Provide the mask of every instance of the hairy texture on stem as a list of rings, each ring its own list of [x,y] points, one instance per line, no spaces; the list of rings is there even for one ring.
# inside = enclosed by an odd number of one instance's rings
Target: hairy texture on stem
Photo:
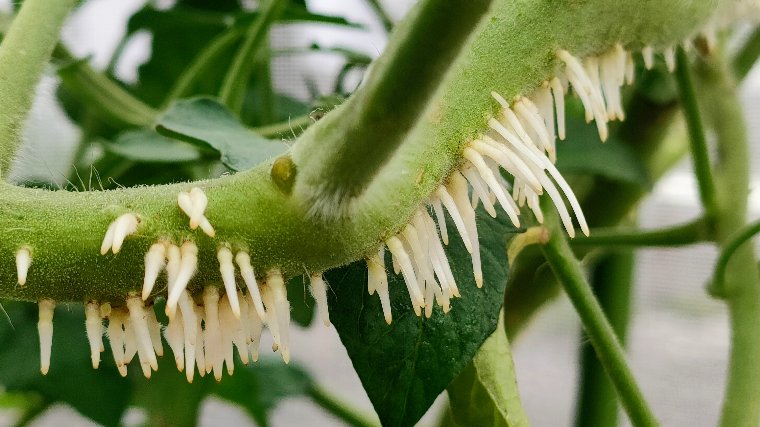
[[[25,1],[0,46],[0,121],[0,174],[5,174],[9,171],[16,152],[21,142],[21,130],[32,104],[34,91],[39,81],[41,74],[54,47],[64,21],[69,11],[75,4],[75,0],[63,0],[54,2],[38,1]]]
[[[487,128],[487,121],[501,108],[489,95],[494,89],[509,99],[529,92],[554,74],[556,49],[563,48],[580,56],[602,52],[619,43],[634,50],[646,44],[666,46],[689,37],[710,14],[713,2],[691,1],[664,4],[653,0],[627,4],[600,0],[585,2],[499,2],[466,51],[453,64],[430,102],[425,101],[434,87],[415,95],[426,99],[407,100],[407,92],[390,99],[386,93],[373,95],[372,79],[396,79],[402,87],[417,81],[416,71],[395,56],[424,58],[430,46],[407,46],[411,53],[401,48],[415,23],[414,17],[401,24],[391,44],[365,86],[361,87],[352,101],[322,119],[299,138],[292,152],[297,183],[292,194],[283,194],[271,181],[268,163],[238,175],[192,184],[202,189],[209,198],[205,214],[216,231],[215,239],[188,228],[187,218],[177,206],[177,193],[191,189],[189,184],[138,188],[92,193],[69,193],[0,186],[0,228],[5,236],[0,243],[0,294],[7,297],[36,300],[46,296],[58,300],[119,300],[140,289],[144,254],[155,241],[168,240],[178,245],[191,238],[198,247],[198,272],[189,286],[196,290],[209,280],[220,281],[215,253],[221,243],[249,252],[256,272],[277,268],[286,276],[332,268],[366,256],[387,238],[399,232],[419,207],[459,164],[464,146]],[[321,217],[310,214],[313,200],[307,189],[319,183],[340,186],[346,176],[325,173],[338,163],[357,169],[379,170],[360,198],[356,198],[350,218],[325,222]],[[409,133],[389,151],[391,157],[377,156],[360,140],[343,139],[346,129],[374,135],[372,141],[382,141],[383,134],[369,116],[356,117],[356,111],[394,108],[411,101],[425,107],[421,115],[404,118]],[[97,255],[104,232],[115,218],[131,211],[141,220],[137,232],[128,237],[118,255]],[[32,262],[25,287],[16,287],[14,255],[22,245],[31,248]],[[582,22],[595,22],[594,26],[581,26]],[[365,147],[354,152],[353,143]],[[439,27],[440,34],[451,29]]]

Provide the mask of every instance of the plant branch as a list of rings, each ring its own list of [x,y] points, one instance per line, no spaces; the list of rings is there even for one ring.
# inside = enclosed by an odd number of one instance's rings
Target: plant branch
[[[315,122],[310,115],[304,115],[302,116],[294,117],[282,122],[252,128],[253,131],[264,137],[296,137]]]
[[[601,246],[608,247],[669,247],[689,245],[710,240],[712,234],[711,223],[705,218],[700,218],[689,222],[660,229],[649,230],[631,229],[622,229],[618,227],[593,229],[589,236],[579,236],[570,242],[573,247]]]
[[[588,335],[601,364],[612,382],[633,425],[638,426],[658,426],[657,421],[649,408],[639,387],[625,359],[625,353],[601,307],[594,296],[593,292],[558,223],[556,213],[550,210],[545,221],[551,232],[550,238],[546,245],[542,246],[542,250],[552,269],[569,297],[581,319],[584,329]]]
[[[631,311],[634,274],[634,253],[630,250],[606,254],[593,267],[591,276],[593,290],[603,310],[621,343],[625,345]],[[613,427],[617,425],[618,417],[618,407],[613,385],[605,374],[593,347],[581,336],[582,342],[580,352],[580,385],[575,424],[577,427],[594,426],[604,426]]]
[[[308,393],[313,402],[348,425],[356,427],[364,427],[377,426],[378,423],[370,420],[363,414],[359,413],[356,409],[350,407],[346,404],[318,385],[315,385],[309,388]]]
[[[153,125],[159,112],[131,94],[106,75],[95,70],[84,60],[78,60],[63,46],[59,44],[52,54],[58,59],[70,63],[60,68],[58,72],[64,85],[76,96],[95,113],[116,126],[149,127]]]
[[[380,0],[366,0],[367,4],[371,7],[377,17],[380,21],[384,28],[387,33],[390,33],[393,28],[394,24],[380,2]]]
[[[251,76],[254,63],[254,55],[268,39],[269,28],[279,17],[285,9],[287,2],[283,0],[268,0],[261,8],[260,12],[252,22],[245,35],[243,43],[238,50],[228,71],[222,83],[219,95],[220,100],[233,112],[240,113],[245,95],[245,89]]]
[[[719,211],[715,221],[717,240],[723,250],[731,243],[731,238],[745,226],[750,172],[746,127],[732,71],[722,52],[716,52],[698,69],[701,80],[701,105],[715,132],[720,159],[715,175],[718,194]],[[726,388],[720,422],[721,426],[752,426],[760,424],[760,366],[756,363],[760,355],[760,281],[752,245],[746,242],[734,251],[725,274],[725,285],[722,290],[728,307],[731,329],[731,343]]]
[[[712,295],[721,297],[725,297],[724,289],[725,285],[725,278],[726,272],[729,262],[738,249],[746,243],[753,237],[760,232],[760,219],[746,226],[726,239],[726,242],[723,246],[715,266],[712,280],[709,286],[709,290]]]
[[[760,55],[760,27],[757,27],[751,34],[742,47],[736,54],[732,62],[735,75],[738,81],[743,80],[752,68]]]
[[[51,2],[44,0],[27,0],[22,5],[0,45],[0,110],[0,175],[5,174],[9,171],[16,152],[21,143],[22,128],[33,102],[36,88],[52,52],[58,40],[61,28],[69,12],[76,2],[72,0],[63,0]]]
[[[703,127],[694,87],[689,68],[688,58],[683,48],[679,46],[677,50],[677,60],[676,79],[679,89],[681,105],[688,128],[692,158],[699,188],[700,199],[708,217],[714,217],[717,209],[716,190],[711,168],[705,132]]]

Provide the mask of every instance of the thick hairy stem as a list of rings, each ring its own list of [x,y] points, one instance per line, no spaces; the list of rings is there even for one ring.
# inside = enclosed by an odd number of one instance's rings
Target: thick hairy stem
[[[0,175],[8,172],[21,141],[21,130],[32,104],[36,87],[58,39],[60,30],[69,12],[76,2],[72,0],[65,0],[50,2],[43,0],[30,0],[24,2],[0,46],[0,131]]]
[[[493,89],[509,98],[527,93],[555,74],[555,51],[561,47],[581,56],[606,51],[617,43],[633,49],[649,44],[664,46],[684,39],[709,16],[713,4],[697,1],[664,4],[653,0],[630,5],[604,0],[582,3],[548,3],[499,1],[489,19],[484,21],[466,50],[455,60],[449,57],[448,72],[439,88],[397,90],[395,98],[383,92],[371,96],[386,76],[392,76],[400,81],[388,87],[409,87],[428,66],[413,70],[399,55],[416,62],[431,55],[430,45],[419,45],[407,42],[416,36],[419,12],[400,25],[386,53],[351,100],[312,126],[295,142],[290,161],[278,161],[277,174],[295,175],[296,184],[291,194],[277,186],[271,176],[271,162],[239,174],[204,182],[88,193],[52,192],[4,186],[0,188],[0,229],[5,237],[0,242],[0,294],[7,297],[36,300],[44,297],[70,301],[93,299],[114,301],[140,289],[143,276],[143,256],[154,242],[193,240],[198,247],[199,267],[189,287],[197,289],[206,282],[220,280],[215,253],[222,244],[249,251],[256,273],[279,267],[285,276],[325,270],[362,258],[403,227],[415,211],[461,162],[463,146],[486,130],[488,118],[500,108],[489,95]],[[365,143],[397,135],[398,129],[381,129],[369,118],[379,110],[410,111],[407,103],[423,105],[422,113],[401,118],[410,130],[354,205],[351,217],[330,222],[312,214],[313,200],[309,187],[344,183],[345,176],[332,169],[338,164],[345,164],[347,173],[364,168],[364,163],[378,161]],[[205,215],[217,231],[214,239],[188,227],[187,217],[177,206],[177,195],[193,186],[201,187],[209,198]],[[126,212],[134,212],[140,220],[137,232],[129,236],[118,255],[99,255],[101,242],[110,222]],[[16,286],[14,254],[22,247],[30,248],[32,262],[25,287]],[[348,130],[368,136],[367,141],[344,138]],[[435,35],[454,30],[448,27],[430,29]],[[595,22],[594,26],[579,26],[578,22]],[[436,22],[449,24],[447,19],[438,17]],[[459,39],[447,39],[451,43],[464,43]]]
[[[728,305],[732,334],[728,378],[721,419],[721,426],[756,426],[760,421],[760,367],[756,362],[760,352],[760,278],[752,245],[748,242],[737,248],[729,263],[722,292]],[[732,235],[740,231],[745,225],[750,171],[746,129],[734,79],[728,63],[720,54],[714,54],[700,70],[703,82],[704,110],[716,132],[720,160],[715,172],[719,206],[716,221],[717,242],[724,248],[730,244]]]

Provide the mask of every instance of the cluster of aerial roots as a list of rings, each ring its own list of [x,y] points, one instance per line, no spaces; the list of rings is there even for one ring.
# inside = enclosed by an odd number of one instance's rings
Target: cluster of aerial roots
[[[590,233],[576,197],[556,167],[556,138],[565,139],[564,97],[571,87],[581,101],[587,121],[595,121],[602,142],[608,137],[608,121],[624,119],[620,88],[634,79],[633,55],[618,45],[600,55],[579,59],[563,49],[556,52],[560,64],[553,78],[544,82],[530,95],[507,100],[497,93],[491,94],[501,107],[500,115],[489,120],[489,129],[464,147],[462,164],[430,197],[429,202],[416,210],[407,225],[367,257],[369,293],[378,293],[386,323],[392,321],[385,257],[386,246],[391,255],[394,272],[403,276],[415,314],[430,317],[435,302],[447,313],[451,308],[451,298],[461,296],[443,247],[450,242],[444,214],[446,210],[472,259],[474,281],[479,288],[483,283],[475,210],[481,202],[486,212],[495,218],[497,203],[519,228],[521,208],[527,206],[539,223],[544,222],[538,199],[545,192],[554,204],[569,236],[575,236],[572,212],[583,234]],[[187,288],[198,268],[198,247],[189,240],[182,242],[156,241],[145,254],[145,275],[141,294],[129,294],[123,307],[91,301],[86,304],[86,331],[90,346],[93,367],[97,368],[104,350],[103,335],[107,335],[116,365],[122,375],[127,375],[127,366],[136,356],[146,378],[157,368],[157,356],[163,356],[162,333],[173,353],[177,367],[192,382],[196,368],[200,376],[212,373],[219,381],[225,368],[232,375],[234,348],[244,364],[257,359],[262,328],[266,324],[273,338],[273,349],[289,362],[288,332],[291,317],[284,276],[276,269],[257,276],[248,253],[221,243],[216,254],[223,286],[208,286],[194,295]],[[179,194],[176,203],[189,220],[189,226],[214,238],[215,230],[204,214],[209,200],[199,187]],[[135,213],[125,213],[111,222],[102,241],[101,254],[118,253],[127,238],[138,230],[141,220]],[[42,372],[47,373],[50,363],[55,301],[46,299],[39,301],[39,328]],[[310,273],[310,289],[325,325],[330,325],[325,284],[321,272]],[[167,326],[160,325],[153,308],[153,289],[160,275],[166,273],[167,282],[166,304]],[[16,253],[18,283],[24,286],[32,260],[32,250],[24,245]],[[649,47],[641,51],[646,68],[652,67],[654,51]],[[675,66],[673,48],[662,53],[669,70]],[[514,178],[510,184],[502,177],[501,168]],[[239,287],[235,277],[241,277],[244,285]]]

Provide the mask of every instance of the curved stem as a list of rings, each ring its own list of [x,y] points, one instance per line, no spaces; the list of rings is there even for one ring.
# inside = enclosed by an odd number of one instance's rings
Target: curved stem
[[[740,50],[737,53],[732,62],[734,70],[737,80],[742,80],[750,71],[760,56],[760,26],[754,30]]]
[[[54,56],[59,59],[66,61],[76,61],[71,64],[60,69],[59,74],[63,83],[93,111],[117,126],[151,127],[159,113],[154,109],[128,92],[107,76],[95,70],[84,61],[77,61],[64,46],[59,45],[55,47]]]
[[[689,68],[688,58],[683,48],[679,46],[677,50],[677,60],[676,79],[679,89],[681,104],[689,133],[692,158],[699,188],[700,199],[708,217],[714,217],[717,210],[716,191],[710,163],[706,138],[702,122],[692,79]]]
[[[380,2],[380,0],[366,0],[367,4],[371,7],[375,14],[377,16],[386,32],[390,33],[393,28],[394,24]]]
[[[613,329],[596,299],[590,286],[557,221],[556,213],[551,210],[545,219],[552,235],[546,245],[542,246],[542,250],[552,269],[568,295],[581,319],[584,329],[588,335],[601,364],[612,382],[633,425],[638,426],[658,426],[657,421],[646,402],[642,393],[625,359],[625,353]]]
[[[289,119],[289,120],[253,128],[252,130],[262,136],[267,137],[295,137],[302,133],[307,128],[315,122],[310,115],[304,115]]]
[[[573,247],[598,246],[627,247],[647,246],[652,247],[668,247],[689,245],[710,240],[711,236],[710,222],[704,218],[700,218],[684,224],[653,230],[626,230],[616,227],[605,229],[592,229],[590,236],[578,236],[570,242]]]
[[[748,143],[742,109],[732,71],[721,52],[716,52],[698,69],[701,80],[701,106],[715,131],[720,161],[716,168],[715,178],[718,191],[719,212],[715,220],[717,240],[724,251],[731,242],[731,237],[745,226],[750,173]],[[760,424],[760,366],[756,363],[760,355],[760,280],[752,245],[746,242],[735,250],[726,270],[724,286],[721,292],[725,297],[729,313],[731,328],[731,345],[725,396],[720,420],[721,426],[754,426]]]
[[[254,53],[268,40],[267,36],[270,25],[281,15],[287,2],[283,0],[269,0],[261,9],[260,13],[256,17],[246,32],[244,41],[234,58],[232,63],[222,83],[219,95],[220,99],[232,112],[239,113],[243,103],[247,83],[250,78],[253,67],[253,61]]]
[[[760,219],[746,226],[728,238],[727,243],[723,246],[715,266],[712,282],[710,286],[710,293],[714,295],[721,295],[725,285],[725,275],[729,262],[738,249],[754,236],[760,232]]]
[[[32,105],[36,88],[52,52],[58,40],[61,27],[76,1],[72,0],[63,0],[51,2],[44,0],[29,0],[24,2],[0,45],[0,133],[0,175],[8,173],[15,154],[21,143],[21,135],[23,124]]]

